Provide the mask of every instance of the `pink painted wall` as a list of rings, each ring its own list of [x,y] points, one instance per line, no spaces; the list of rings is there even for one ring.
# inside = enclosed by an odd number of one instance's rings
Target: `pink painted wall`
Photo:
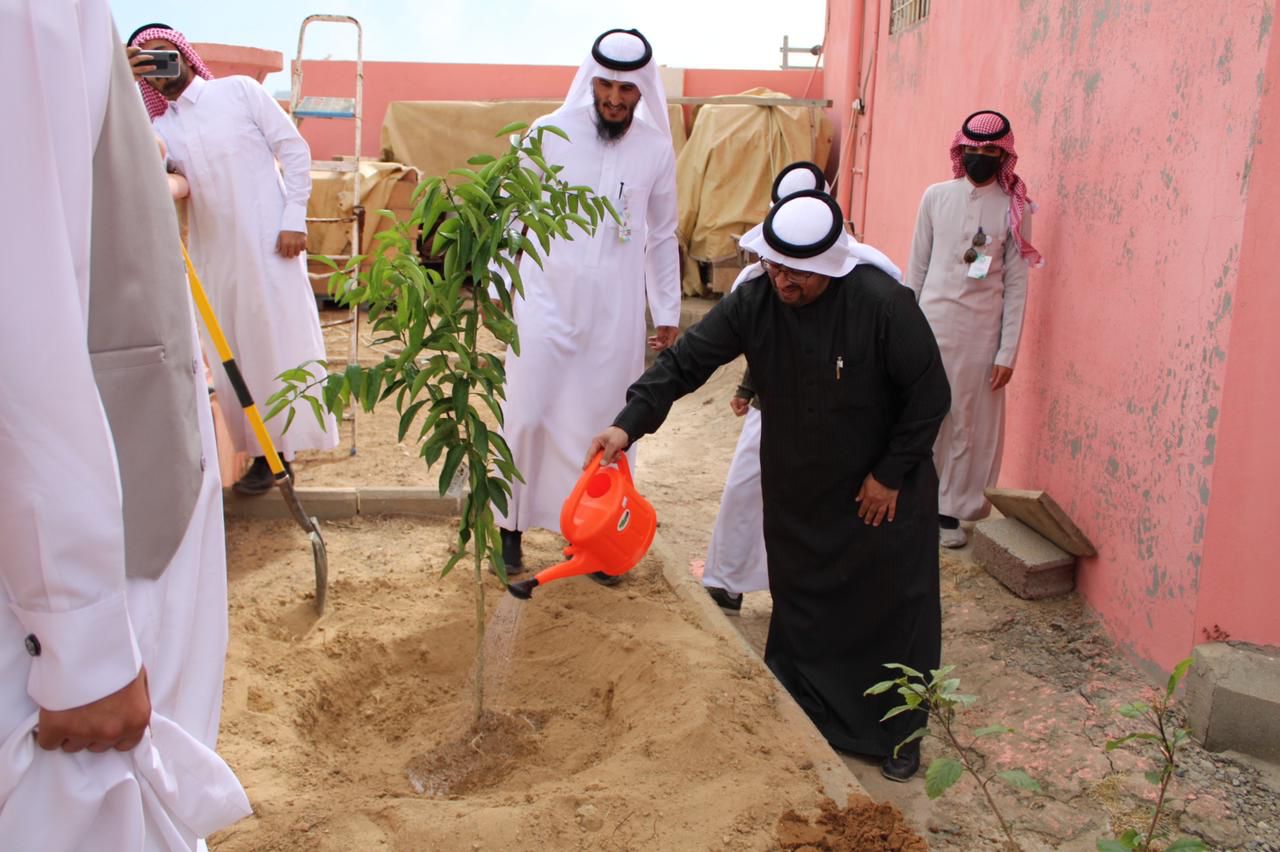
[[[974,15],[961,4],[936,3],[922,24],[889,37],[887,13],[880,22],[869,97],[874,128],[869,141],[859,138],[841,170],[869,151],[864,238],[906,263],[919,198],[929,183],[950,178],[947,148],[958,124],[974,109],[998,108],[1012,118],[1020,155],[1019,169],[1039,205],[1034,242],[1048,258],[1048,268],[1033,273],[1021,353],[1011,392],[1002,486],[1046,488],[1096,542],[1101,556],[1081,563],[1079,589],[1116,638],[1142,658],[1167,669],[1190,650],[1209,615],[1235,637],[1280,644],[1280,619],[1249,615],[1249,601],[1277,600],[1280,582],[1261,540],[1265,523],[1234,542],[1230,519],[1247,501],[1264,502],[1248,452],[1278,404],[1261,390],[1276,349],[1264,330],[1277,297],[1264,276],[1277,250],[1265,235],[1276,219],[1276,154],[1259,142],[1263,118],[1280,119],[1274,94],[1262,101],[1263,84],[1275,81],[1271,2],[1232,7],[1181,0],[1158,4],[1127,0],[988,0],[982,40],[974,41]],[[853,43],[856,21],[833,14],[851,0],[833,0],[829,42]],[[1264,312],[1233,338],[1232,316],[1246,296]],[[834,92],[851,73],[837,71],[828,48],[828,76]],[[881,2],[867,4],[867,28],[874,29]],[[1250,367],[1255,351],[1273,353]]]
[[[260,83],[271,73],[282,70],[283,66],[283,55],[279,52],[250,47],[212,43],[193,43],[193,47],[215,77],[238,75],[250,76]]]
[[[1276,571],[1274,530],[1277,524],[1277,476],[1280,472],[1280,444],[1275,437],[1280,418],[1280,333],[1280,287],[1276,286],[1280,255],[1276,223],[1280,221],[1280,79],[1280,39],[1271,37],[1258,124],[1248,128],[1249,153],[1241,183],[1247,194],[1244,230],[1233,302],[1225,382],[1219,414],[1217,440],[1209,452],[1216,454],[1195,624],[1197,642],[1217,626],[1236,639],[1261,644],[1280,645],[1280,617],[1275,610],[1280,599],[1280,572]]]
[[[569,66],[495,65],[364,62],[364,126],[362,135],[363,157],[380,155],[380,130],[389,102],[405,100],[563,99],[578,68]],[[683,71],[686,96],[733,94],[758,86],[765,86],[795,97],[807,97],[803,94],[813,75],[809,70],[747,70],[687,69]],[[342,97],[354,97],[355,66],[353,62],[310,60],[303,61],[305,94]],[[315,160],[351,153],[354,137],[349,122],[310,119],[303,122],[301,131],[311,146]],[[821,97],[822,75],[820,71],[812,82],[809,97]]]

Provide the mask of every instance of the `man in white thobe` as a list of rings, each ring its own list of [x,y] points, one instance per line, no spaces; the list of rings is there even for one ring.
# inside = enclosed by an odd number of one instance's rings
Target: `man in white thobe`
[[[532,526],[558,530],[561,507],[582,472],[581,452],[599,424],[624,404],[626,388],[644,371],[646,300],[656,329],[649,348],[660,351],[675,341],[680,310],[675,165],[665,97],[649,43],[635,30],[612,30],[600,36],[576,76],[562,107],[534,123],[556,126],[568,134],[570,142],[548,133],[542,141],[546,162],[565,166],[558,176],[572,185],[586,185],[612,202],[622,221],[606,218],[592,237],[577,232],[572,241],[555,240],[540,268],[527,256],[519,267],[525,294],[514,303],[522,351],[508,351],[504,434],[525,482],[515,482],[507,513],[499,519],[507,573],[522,571],[521,534]],[[619,579],[601,572],[591,577],[607,585]]]
[[[1005,388],[1012,376],[1021,337],[1029,267],[1042,265],[1043,259],[1030,242],[1032,205],[1024,182],[1014,171],[1017,159],[1010,123],[1000,112],[980,111],[968,117],[954,138],[950,150],[954,179],[929,186],[921,200],[912,247],[908,281],[936,336],[952,391],[952,407],[937,437],[933,455],[940,479],[939,510],[940,540],[943,547],[960,548],[968,542],[960,522],[979,520],[991,511],[983,490],[996,484],[1000,470],[1004,427]]]
[[[0,847],[11,850],[161,852],[198,849],[206,835],[249,813],[248,801],[231,771],[215,753],[227,632],[225,563],[221,501],[209,404],[199,368],[198,342],[178,244],[178,226],[156,148],[104,0],[0,0],[0,111],[23,130],[0,138],[14,196],[0,222],[16,246],[7,269],[12,281],[39,284],[9,288],[10,321],[0,341],[0,469],[0,686]]]
[[[740,614],[744,593],[769,589],[763,522],[760,451],[762,402],[756,393],[748,370],[744,370],[742,379],[730,402],[731,410],[744,421],[726,479],[703,570],[702,582],[709,595],[726,614]],[[775,204],[797,192],[809,190],[830,191],[823,170],[813,162],[799,161],[783,168],[776,176],[771,189],[771,203]],[[882,251],[849,238],[849,246],[858,263],[871,263],[901,282],[901,270]],[[731,291],[748,281],[765,274],[762,264],[758,262],[746,266],[732,284]]]
[[[191,256],[253,399],[261,405],[283,385],[276,378],[280,373],[326,357],[317,309],[305,268],[306,210],[311,187],[309,147],[282,109],[260,84],[245,75],[213,79],[180,32],[153,24],[135,33],[129,43],[136,76],[147,70],[145,49],[179,51],[182,69],[179,78],[142,78],[139,82],[156,130],[168,146],[170,164],[190,182],[189,229]],[[287,462],[299,451],[331,449],[339,442],[336,420],[328,414],[321,424],[304,405],[285,432],[286,411],[266,423],[276,448]],[[233,486],[238,493],[259,494],[271,489],[274,480],[241,407],[223,406],[234,448],[256,457],[247,474]],[[224,369],[214,368],[215,388],[222,401],[237,398]],[[218,361],[206,331],[205,341],[210,363]]]

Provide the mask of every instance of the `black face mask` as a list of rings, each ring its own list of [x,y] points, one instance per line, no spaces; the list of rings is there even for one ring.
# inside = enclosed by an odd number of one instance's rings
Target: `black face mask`
[[[1000,157],[994,157],[979,154],[967,153],[962,155],[962,160],[965,171],[969,178],[976,184],[982,184],[994,176],[1000,168],[1001,162]]]

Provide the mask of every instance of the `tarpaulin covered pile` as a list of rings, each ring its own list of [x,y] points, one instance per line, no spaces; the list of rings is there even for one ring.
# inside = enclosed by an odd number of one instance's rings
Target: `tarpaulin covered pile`
[[[498,131],[515,121],[530,124],[539,117],[550,113],[561,105],[561,100],[507,100],[503,101],[396,101],[388,105],[381,132],[382,157],[412,165],[424,176],[445,175],[449,170],[466,166],[467,160],[478,154],[502,155],[507,149],[508,139],[497,137]],[[677,156],[685,143],[684,123],[681,107],[672,104],[668,112]]]
[[[762,221],[769,209],[771,182],[782,167],[799,160],[808,160],[825,167],[832,143],[832,129],[823,109],[815,107],[706,104],[699,108],[687,143],[677,158],[680,245],[684,256],[683,287],[685,294],[696,295],[703,293],[697,262],[718,263],[737,257],[735,237]],[[757,87],[741,94],[765,98],[787,98],[784,94]]]

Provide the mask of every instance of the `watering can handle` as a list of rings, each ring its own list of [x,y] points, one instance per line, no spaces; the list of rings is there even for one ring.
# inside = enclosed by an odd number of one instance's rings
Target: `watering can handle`
[[[614,463],[626,477],[630,482],[631,476],[626,451],[624,450],[619,452],[617,457]],[[597,467],[606,466],[602,464],[603,450],[599,450],[593,455],[587,465],[586,471],[594,471]]]
[[[577,503],[595,473],[602,466],[603,449],[592,456],[583,474],[575,485],[565,505],[572,505]],[[615,463],[618,467],[627,481],[631,483],[631,475],[625,451],[619,453]]]

